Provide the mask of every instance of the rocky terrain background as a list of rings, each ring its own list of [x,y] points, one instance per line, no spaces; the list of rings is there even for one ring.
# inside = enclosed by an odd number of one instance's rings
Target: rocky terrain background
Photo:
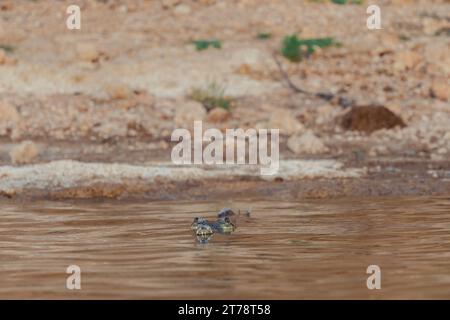
[[[361,178],[376,184],[360,194],[446,193],[450,178],[450,1],[428,1],[388,0],[339,5],[330,1],[222,0],[108,0],[103,1],[1,0],[0,6],[0,193],[9,197],[38,187],[32,177],[17,173],[20,168],[67,160],[98,164],[119,163],[151,167],[153,163],[169,162],[172,143],[169,138],[174,128],[191,128],[194,120],[203,120],[204,127],[229,128],[280,128],[282,160],[332,160],[347,168],[362,170]],[[340,45],[316,49],[312,55],[295,64],[279,54],[284,37],[293,34],[306,38],[333,37]],[[316,197],[349,194],[364,185],[361,180],[346,191],[332,183],[306,182],[311,185],[301,194]],[[221,89],[228,106],[210,108],[195,95],[196,90],[205,90],[213,84]],[[69,4],[77,4],[81,7],[82,30],[66,29],[66,9]],[[382,30],[368,30],[366,7],[373,2],[381,7]],[[49,173],[60,169],[59,180],[63,174],[83,176],[78,166],[45,166]],[[83,197],[111,194],[97,191],[109,183],[107,179],[86,192],[86,180],[96,182],[91,174],[85,177]],[[195,40],[219,40],[220,46],[197,50]],[[122,186],[119,192],[111,192],[112,196],[139,191],[123,185],[126,174],[112,184]],[[330,99],[297,92],[288,86],[288,79],[297,87],[309,92],[327,92]],[[64,184],[43,184],[41,189],[65,188]],[[288,193],[298,197],[298,187],[286,184]],[[326,170],[319,178],[337,178]],[[395,191],[384,186],[389,184],[401,186]],[[280,188],[278,181],[266,188]],[[148,185],[141,193],[150,193]]]

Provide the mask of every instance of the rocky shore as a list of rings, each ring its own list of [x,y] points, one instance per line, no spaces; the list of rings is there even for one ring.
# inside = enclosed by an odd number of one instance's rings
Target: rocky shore
[[[448,194],[450,179],[450,24],[449,1],[426,1],[380,0],[383,30],[366,29],[366,5],[339,5],[326,1],[213,0],[169,1],[79,1],[83,21],[81,30],[65,29],[67,1],[4,1],[0,4],[0,198],[40,197],[47,198],[194,198],[275,196],[287,198],[423,194]],[[171,134],[175,128],[192,128],[194,120],[202,120],[205,128],[256,128],[280,128],[281,172],[269,180],[259,176],[249,167],[177,167],[170,163]],[[333,37],[340,45],[316,49],[314,54],[298,63],[291,62],[280,54],[283,38],[291,33],[303,38]],[[211,107],[201,96],[213,84],[222,91],[221,102]],[[197,50],[195,41],[214,38],[221,46]],[[287,80],[308,92],[327,92],[330,99],[291,90]]]

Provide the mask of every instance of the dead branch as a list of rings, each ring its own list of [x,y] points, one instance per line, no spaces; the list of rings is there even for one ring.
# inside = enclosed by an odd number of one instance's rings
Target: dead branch
[[[290,88],[295,92],[318,97],[324,100],[328,101],[334,98],[334,94],[327,92],[323,92],[313,93],[302,89],[297,86],[292,82],[287,73],[283,68],[281,63],[277,57],[277,53],[273,53],[273,58],[278,68],[281,75]]]

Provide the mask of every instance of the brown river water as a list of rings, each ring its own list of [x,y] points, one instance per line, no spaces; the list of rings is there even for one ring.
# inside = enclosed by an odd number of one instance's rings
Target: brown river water
[[[344,298],[373,299],[426,298],[450,299],[450,197],[421,198],[387,198],[320,200],[296,202],[287,202],[252,200],[236,202],[152,202],[144,203],[114,202],[66,202],[0,203],[0,298],[69,298],[192,299],[196,298],[217,299],[263,299]],[[252,207],[252,216],[240,220],[237,230],[232,235],[215,235],[208,244],[198,243],[189,227],[195,215],[211,218],[224,206],[244,209]],[[78,265],[81,270],[81,290],[68,290],[66,286],[68,265]],[[381,289],[368,290],[366,283],[369,274],[365,272],[369,265],[379,265],[381,272]]]

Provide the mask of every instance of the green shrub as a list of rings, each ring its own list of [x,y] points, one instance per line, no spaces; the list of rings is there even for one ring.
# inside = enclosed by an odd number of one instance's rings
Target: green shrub
[[[272,37],[272,34],[270,33],[264,32],[260,32],[262,33],[258,33],[256,37],[257,39],[264,40],[268,39]]]
[[[324,48],[333,45],[339,45],[331,37],[323,38],[301,39],[294,35],[284,37],[282,48],[281,51],[282,55],[288,59],[293,62],[297,62],[302,61],[303,57],[311,55],[315,51],[315,47]]]
[[[203,88],[196,88],[192,90],[191,97],[194,100],[202,103],[206,110],[209,111],[217,107],[229,110],[231,104],[231,100],[225,97],[225,88],[214,81]]]
[[[221,41],[217,40],[194,40],[193,43],[196,47],[197,51],[200,51],[208,49],[210,46],[215,48],[220,49],[221,47]]]

